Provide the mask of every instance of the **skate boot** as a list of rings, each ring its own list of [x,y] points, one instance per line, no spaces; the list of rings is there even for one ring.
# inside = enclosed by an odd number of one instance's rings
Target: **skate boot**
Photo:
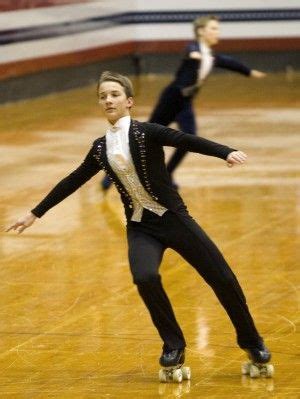
[[[108,175],[105,175],[101,182],[100,183],[100,187],[101,189],[104,193],[107,192],[111,185],[112,185],[112,181],[110,179]]]
[[[244,349],[248,355],[250,362],[244,363],[242,366],[242,375],[250,375],[251,378],[257,378],[260,376],[264,376],[268,378],[272,377],[274,374],[274,366],[268,363],[271,358],[271,354],[268,349],[263,343],[260,347],[252,348],[246,348]]]
[[[184,363],[185,357],[185,353],[184,349],[176,349],[172,350],[164,350],[160,358],[159,363],[163,367],[159,372],[159,382],[166,382],[170,381],[177,382],[182,382],[182,380],[190,380],[191,376],[191,371],[189,367],[182,367]]]

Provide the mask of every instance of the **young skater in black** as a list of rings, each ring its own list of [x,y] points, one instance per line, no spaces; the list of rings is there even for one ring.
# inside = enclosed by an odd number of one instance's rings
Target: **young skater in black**
[[[238,345],[246,351],[254,362],[267,363],[271,356],[256,328],[248,308],[245,297],[237,279],[217,247],[190,215],[182,199],[173,186],[164,161],[163,146],[172,146],[178,149],[216,157],[224,160],[231,166],[243,164],[247,156],[242,152],[214,142],[160,125],[146,122],[142,123],[130,118],[130,109],[133,104],[132,84],[127,77],[111,72],[104,72],[100,78],[98,89],[99,102],[110,125],[105,136],[96,140],[81,165],[57,184],[43,200],[30,212],[7,229],[21,232],[33,224],[36,219],[41,217],[50,209],[66,198],[101,170],[105,171],[118,189],[124,206],[127,220],[127,234],[130,270],[139,293],[150,313],[153,322],[163,342],[163,351],[159,363],[164,367],[179,367],[183,364],[186,342],[182,331],[176,319],[170,302],[164,289],[159,272],[159,268],[165,248],[171,248],[180,254],[205,280],[211,287],[229,316],[236,331]]]
[[[176,73],[174,80],[163,90],[148,122],[155,123],[167,126],[173,122],[177,122],[180,130],[190,134],[196,135],[197,131],[196,127],[195,114],[193,108],[193,100],[201,88],[214,67],[227,69],[254,78],[262,78],[266,75],[259,71],[251,69],[233,58],[228,56],[216,54],[212,53],[212,47],[216,45],[219,41],[220,29],[218,17],[210,15],[197,18],[194,22],[195,41],[189,44],[186,49],[184,57]],[[186,150],[177,148],[167,163],[167,170],[171,175],[183,159],[187,152]],[[104,191],[110,187],[111,182],[106,175],[101,182],[101,186]]]

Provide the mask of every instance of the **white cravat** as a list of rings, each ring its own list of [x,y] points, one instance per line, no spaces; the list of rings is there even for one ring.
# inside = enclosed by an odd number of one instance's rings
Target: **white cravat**
[[[207,77],[211,71],[213,66],[213,57],[211,53],[211,49],[203,42],[199,43],[201,54],[201,59],[199,73],[199,78],[200,82],[203,82]]]
[[[140,222],[143,214],[143,208],[147,209],[161,216],[167,211],[167,209],[151,198],[151,197],[144,188],[139,179],[131,155],[129,145],[129,130],[131,121],[130,116],[126,116],[119,119],[116,124],[109,128],[106,133],[106,147],[108,162],[131,197],[133,204],[133,214],[131,218],[132,221]]]

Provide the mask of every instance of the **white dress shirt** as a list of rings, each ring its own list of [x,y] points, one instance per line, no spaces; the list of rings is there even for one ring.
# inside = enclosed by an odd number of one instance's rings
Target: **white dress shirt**
[[[167,209],[151,198],[151,197],[144,188],[139,179],[131,155],[129,145],[129,131],[131,120],[130,116],[124,116],[108,129],[106,133],[106,148],[108,161],[111,167],[118,177],[131,197],[133,204],[133,214],[131,218],[132,221],[140,222],[141,220],[144,208],[149,210],[161,216],[167,211]]]
[[[213,57],[211,53],[211,49],[203,42],[199,43],[201,54],[201,60],[199,72],[199,78],[200,82],[203,82],[207,77],[211,71],[213,66]]]

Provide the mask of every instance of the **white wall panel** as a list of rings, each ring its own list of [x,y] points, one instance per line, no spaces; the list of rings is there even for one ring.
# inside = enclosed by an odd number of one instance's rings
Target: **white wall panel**
[[[151,11],[152,10],[174,10],[179,9],[188,11],[189,10],[210,10],[214,9],[218,10],[235,9],[245,10],[248,9],[264,9],[299,8],[299,0],[229,0],[187,0],[180,2],[174,2],[174,0],[163,0],[165,1],[154,0],[150,1],[146,0],[137,0],[136,2],[139,10]]]
[[[128,8],[123,1],[106,1],[99,1],[92,3],[79,4],[64,6],[56,6],[22,10],[4,12],[0,13],[0,29],[3,30],[8,29],[41,26],[58,23],[70,22],[78,20],[122,12],[128,11]]]
[[[223,23],[221,26],[221,39],[229,39],[266,38],[279,37],[283,38],[288,37],[294,37],[299,36],[299,22],[295,21],[276,21],[272,22],[245,22]],[[139,25],[134,28],[135,36],[141,40],[178,40],[193,39],[193,32],[191,24],[148,24],[146,25]]]
[[[0,63],[17,61],[62,54],[70,53],[78,51],[101,47],[107,45],[131,41],[132,39],[132,33],[130,28],[124,27],[116,27],[108,30],[87,32],[79,34],[70,35],[58,38],[44,39],[42,40],[16,43],[4,46],[2,46],[4,50],[0,52]]]

